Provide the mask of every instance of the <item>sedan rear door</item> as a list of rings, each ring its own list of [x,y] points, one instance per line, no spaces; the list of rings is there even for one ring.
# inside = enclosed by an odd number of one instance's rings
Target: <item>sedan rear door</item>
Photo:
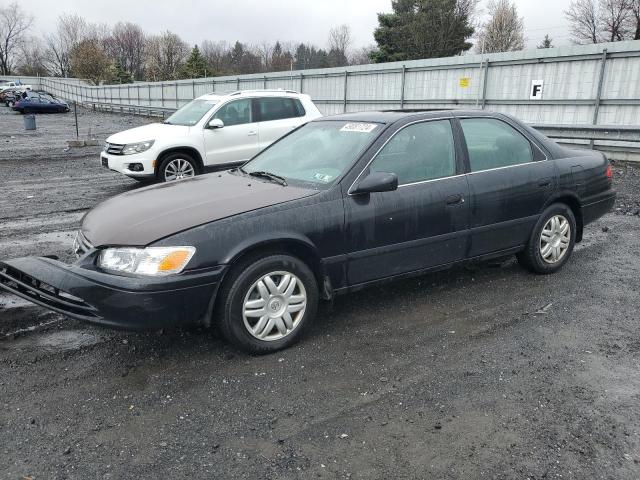
[[[553,193],[555,186],[555,168],[552,161],[547,161],[545,155],[539,147],[513,126],[498,118],[478,117],[460,119],[468,153],[469,171],[471,244],[469,258],[519,247],[525,244],[545,204]]]
[[[371,172],[389,172],[398,175],[399,189],[389,192],[353,195],[348,193],[345,200],[348,258],[348,281],[351,286],[383,278],[422,270],[462,260],[466,252],[468,236],[468,188],[450,119],[441,119],[410,124],[401,129],[389,140],[354,184]]]

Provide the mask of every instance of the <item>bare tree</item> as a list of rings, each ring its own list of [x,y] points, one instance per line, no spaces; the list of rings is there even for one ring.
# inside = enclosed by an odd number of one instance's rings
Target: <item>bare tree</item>
[[[19,48],[24,38],[26,33],[31,26],[33,21],[33,17],[25,13],[16,1],[4,7],[0,7],[0,74],[6,75],[10,75],[15,59],[15,55]]]
[[[272,71],[272,63],[275,45],[267,41],[264,41],[259,44],[253,48],[257,56],[259,56],[262,62],[264,71]]]
[[[166,31],[159,35],[150,37],[147,43],[147,68],[150,74],[149,77],[155,80],[169,80],[179,78],[179,72],[189,52],[189,45],[176,34]]]
[[[58,17],[56,32],[46,35],[45,40],[47,47],[47,59],[49,66],[49,70],[56,76],[68,77],[71,73],[70,56],[72,50],[83,40],[87,37],[89,29],[88,25],[84,18],[76,14],[64,14]]]
[[[99,85],[101,81],[109,80],[111,76],[112,61],[111,60],[102,46],[102,42],[97,39],[86,39],[79,42],[70,52],[70,62],[71,70],[76,76],[87,80],[95,85]]]
[[[629,20],[631,16],[632,0],[600,0],[599,11],[599,21],[601,30],[606,34],[607,40],[612,42],[624,40],[628,34]]]
[[[136,24],[128,22],[127,23],[119,22],[113,28],[110,34],[106,39],[105,46],[107,53],[115,60],[119,61],[123,68],[134,76],[138,80],[142,80],[144,76],[144,69],[145,47],[146,40],[145,35],[141,27]]]
[[[640,40],[640,0],[632,0],[631,5],[631,17],[630,15],[631,29],[633,34],[632,38],[635,40]]]
[[[201,43],[201,52],[206,61],[212,75],[219,75],[229,73],[230,69],[229,64],[230,47],[228,43],[223,41],[215,42],[208,40],[206,40]]]
[[[509,0],[492,0],[488,5],[488,10],[490,17],[489,21],[481,26],[479,34],[479,41],[477,49],[481,52],[492,53],[522,50],[525,44],[524,33],[524,23],[523,18],[519,17],[516,5]]]
[[[41,41],[38,37],[30,37],[24,39],[20,47],[19,60],[16,62],[17,66],[16,70],[18,74],[28,76],[45,76],[49,74],[46,63],[45,49]]]
[[[343,66],[348,64],[348,57],[353,41],[351,30],[348,25],[344,24],[330,29],[328,38],[329,60],[331,66]]]

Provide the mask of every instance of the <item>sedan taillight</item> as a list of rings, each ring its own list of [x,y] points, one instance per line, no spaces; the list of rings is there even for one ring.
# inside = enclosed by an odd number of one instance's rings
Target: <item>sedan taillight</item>
[[[613,171],[611,165],[608,165],[606,170],[605,174],[608,179],[612,179],[613,175]]]

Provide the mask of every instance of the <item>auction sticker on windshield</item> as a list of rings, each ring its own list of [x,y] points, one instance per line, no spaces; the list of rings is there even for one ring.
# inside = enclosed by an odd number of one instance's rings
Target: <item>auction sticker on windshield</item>
[[[349,123],[342,127],[340,131],[346,132],[367,133],[371,133],[377,126],[377,124],[365,123]]]

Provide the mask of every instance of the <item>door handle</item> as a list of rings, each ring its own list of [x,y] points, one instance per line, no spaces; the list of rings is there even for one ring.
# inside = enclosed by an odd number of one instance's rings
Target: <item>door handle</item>
[[[449,206],[453,206],[462,204],[465,202],[464,198],[461,194],[457,194],[455,195],[447,196],[446,203]]]
[[[538,183],[538,186],[543,188],[548,187],[551,185],[551,179],[549,178],[543,178],[545,179],[541,179]]]
[[[249,133],[248,131],[248,136],[255,136],[257,135],[257,131],[250,131]]]

